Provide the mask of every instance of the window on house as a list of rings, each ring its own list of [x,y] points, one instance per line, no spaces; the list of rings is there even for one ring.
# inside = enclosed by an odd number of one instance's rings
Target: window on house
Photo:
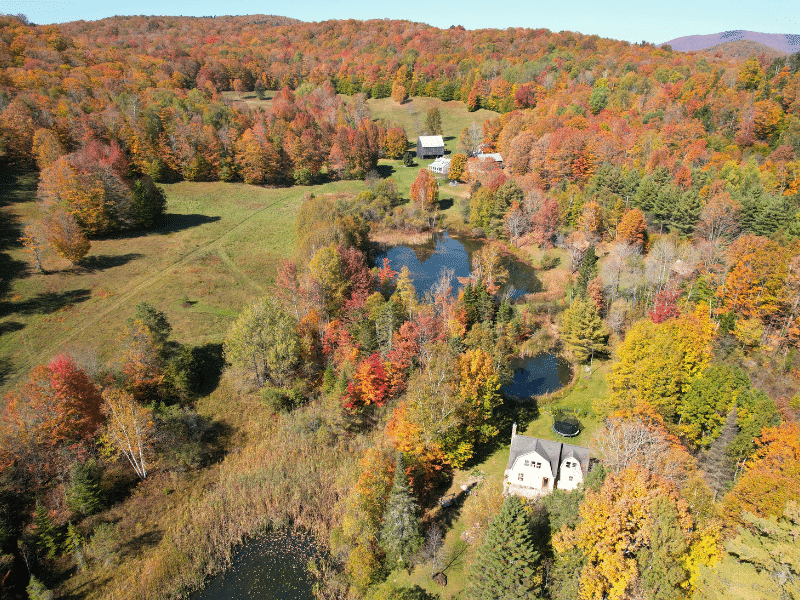
[[[569,481],[573,481],[573,477],[571,476],[569,476]]]
[[[525,460],[524,462],[524,466],[529,466],[530,461],[529,460]]]
[[[536,468],[541,468],[541,464],[542,463],[538,462],[535,464]]]
[[[568,461],[565,463],[565,467],[570,468],[572,465],[572,463]]]
[[[519,473],[518,476],[518,481],[523,481],[524,476],[523,473]]]

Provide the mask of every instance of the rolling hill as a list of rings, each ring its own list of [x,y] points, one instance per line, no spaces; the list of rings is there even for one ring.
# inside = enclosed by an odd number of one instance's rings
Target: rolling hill
[[[800,51],[800,34],[772,34],[740,30],[735,30],[711,34],[685,36],[666,41],[663,45],[670,45],[673,50],[686,52],[705,50],[724,43],[746,40],[760,44],[790,54]]]

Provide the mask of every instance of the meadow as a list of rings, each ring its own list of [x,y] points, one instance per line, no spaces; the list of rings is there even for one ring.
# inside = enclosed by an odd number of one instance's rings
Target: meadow
[[[203,183],[184,182],[162,186],[167,194],[167,213],[152,231],[128,233],[110,238],[93,240],[89,255],[76,267],[47,249],[44,255],[45,274],[36,273],[29,256],[14,239],[6,243],[7,261],[16,276],[3,280],[7,290],[0,311],[0,360],[3,367],[3,387],[17,383],[31,367],[64,351],[74,355],[89,366],[100,366],[113,359],[127,319],[132,317],[136,304],[144,300],[165,312],[173,328],[173,339],[182,343],[197,344],[222,341],[231,322],[251,299],[264,294],[272,282],[279,259],[293,255],[296,213],[306,193],[352,193],[363,189],[363,182],[334,182],[314,187],[268,188],[219,182]],[[8,238],[17,235],[24,225],[38,219],[39,208],[35,200],[36,174],[27,174],[4,180],[15,189],[3,193],[8,202],[1,208]]]
[[[284,188],[271,188],[220,182],[162,184],[167,196],[167,212],[153,230],[93,240],[88,257],[76,268],[49,249],[44,254],[45,274],[38,274],[18,240],[24,227],[41,217],[36,198],[37,174],[6,171],[0,175],[0,212],[3,220],[0,277],[0,392],[16,385],[34,365],[47,361],[60,352],[72,354],[88,367],[101,367],[114,358],[121,336],[137,302],[146,301],[165,312],[173,328],[173,340],[190,344],[222,341],[231,322],[248,302],[267,291],[273,280],[279,259],[293,255],[295,215],[306,194],[354,194],[366,189],[361,181],[348,181]],[[373,116],[401,123],[412,137],[416,121],[434,107],[440,108],[448,149],[455,152],[455,141],[462,128],[496,113],[483,110],[470,114],[462,103],[420,97],[399,106],[391,99],[369,100]],[[452,186],[440,179],[441,225],[462,229],[461,203],[468,195],[468,185]],[[405,167],[400,160],[381,160],[378,167],[381,177],[392,177],[405,199],[420,169],[433,161],[416,161],[413,167]],[[271,91],[263,102],[250,93],[243,93],[241,101],[258,106],[269,106]],[[227,91],[230,102],[239,94]]]

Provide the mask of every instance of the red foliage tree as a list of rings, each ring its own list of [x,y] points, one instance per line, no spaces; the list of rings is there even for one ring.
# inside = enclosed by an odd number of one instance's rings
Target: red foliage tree
[[[518,87],[514,94],[514,100],[516,108],[530,108],[536,106],[536,98],[534,89],[531,86],[523,85]]]
[[[654,308],[648,314],[653,323],[659,324],[672,318],[677,318],[680,314],[680,310],[677,304],[677,299],[680,293],[676,290],[664,289],[656,294],[654,302]]]

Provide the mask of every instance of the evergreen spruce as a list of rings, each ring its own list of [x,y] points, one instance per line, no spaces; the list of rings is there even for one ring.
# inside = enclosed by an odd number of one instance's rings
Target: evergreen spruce
[[[75,463],[71,470],[71,480],[66,492],[66,504],[75,513],[84,516],[92,515],[102,508],[101,495],[99,484],[99,470],[95,460],[92,459],[83,464]]]
[[[396,460],[393,486],[390,495],[384,517],[384,522],[381,534],[381,544],[387,555],[387,562],[390,568],[397,566],[408,568],[412,567],[412,557],[420,548],[423,540],[420,531],[419,507],[410,489],[404,465],[402,454],[399,454]]]
[[[44,586],[44,584],[32,575],[26,590],[29,600],[53,600],[53,593]]]
[[[67,533],[64,545],[64,550],[65,554],[73,555],[79,570],[83,570],[85,567],[85,562],[83,550],[84,542],[83,538],[71,522],[68,525]]]
[[[501,303],[497,315],[497,322],[500,323],[505,324],[510,322],[513,316],[513,310],[510,303],[506,298]]]
[[[473,598],[477,600],[528,600],[535,597],[540,581],[538,566],[540,555],[534,546],[526,513],[519,498],[515,496],[509,496],[505,500],[500,512],[490,524],[484,542],[477,552],[475,560],[469,574],[469,580]]]
[[[43,505],[38,505],[35,512],[34,521],[35,529],[35,544],[38,551],[45,553],[48,558],[55,558],[60,545],[58,539],[58,532],[49,516],[47,511]]]
[[[577,290],[581,295],[585,295],[589,281],[596,276],[597,270],[598,257],[594,246],[590,246],[585,254],[579,270],[577,285]]]

